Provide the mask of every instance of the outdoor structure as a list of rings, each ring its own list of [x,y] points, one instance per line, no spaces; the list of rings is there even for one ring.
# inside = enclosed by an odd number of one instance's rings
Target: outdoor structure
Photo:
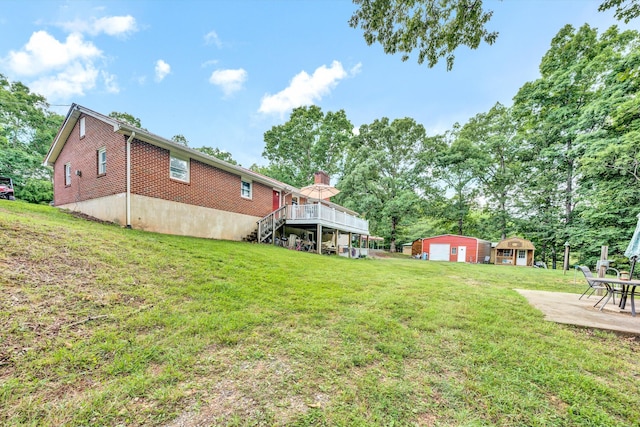
[[[482,263],[486,257],[490,256],[491,248],[491,242],[473,237],[447,234],[422,239],[422,248],[423,258],[433,261],[468,262],[473,263]]]
[[[422,252],[422,239],[417,239],[412,242],[411,247],[411,255],[414,256],[420,256]]]
[[[250,234],[259,242],[275,242],[275,237],[294,233],[298,239],[313,237],[314,249],[320,252],[322,239],[333,232],[351,233],[368,236],[368,222],[352,211],[326,200],[316,200],[301,193],[301,190],[247,169],[226,162],[73,103],[45,159],[45,164],[53,167],[54,205],[128,227],[163,233],[232,240],[243,240]]]
[[[403,244],[402,247],[402,253],[406,255],[410,255],[415,257],[421,255],[422,251],[422,239],[417,239],[413,241],[414,242]]]
[[[535,248],[531,241],[522,238],[514,237],[502,240],[495,246],[495,265],[533,266]]]

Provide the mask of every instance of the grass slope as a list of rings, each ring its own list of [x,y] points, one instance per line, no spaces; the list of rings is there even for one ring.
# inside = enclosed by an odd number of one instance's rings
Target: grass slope
[[[639,342],[633,338],[546,322],[513,288],[539,289],[580,292],[584,286],[558,271],[396,259],[352,260],[294,252],[275,247],[154,234],[86,221],[49,207],[0,201],[0,425],[297,425],[584,426],[640,425]]]

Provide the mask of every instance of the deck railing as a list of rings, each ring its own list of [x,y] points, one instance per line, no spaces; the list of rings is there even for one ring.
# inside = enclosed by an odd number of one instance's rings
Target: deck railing
[[[304,205],[290,205],[284,206],[257,221],[258,229],[258,242],[270,241],[268,239],[273,236],[274,231],[283,225],[285,221],[293,224],[318,223],[323,225],[357,233],[365,234],[369,234],[369,226],[368,221],[331,207],[317,204],[308,204]]]
[[[328,206],[317,204],[307,204],[303,205],[293,205],[287,206],[287,221],[295,221],[302,222],[306,221],[319,222],[325,225],[331,226],[335,226],[339,228],[344,228],[365,234],[369,233],[369,225],[367,220],[355,216]]]

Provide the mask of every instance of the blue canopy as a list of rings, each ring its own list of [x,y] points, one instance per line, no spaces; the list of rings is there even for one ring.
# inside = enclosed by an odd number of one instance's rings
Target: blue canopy
[[[635,271],[635,265],[637,261],[640,256],[640,214],[638,214],[638,223],[635,230],[631,240],[624,254],[627,257],[631,260],[630,271],[630,278],[633,279],[634,269]]]
[[[631,240],[624,254],[627,258],[631,259],[633,257],[640,257],[640,214],[637,215],[639,220]]]

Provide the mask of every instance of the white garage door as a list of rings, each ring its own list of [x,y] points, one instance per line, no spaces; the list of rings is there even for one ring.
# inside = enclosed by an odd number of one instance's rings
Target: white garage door
[[[448,244],[435,244],[431,243],[430,246],[430,250],[429,259],[433,261],[449,261],[450,245]]]

